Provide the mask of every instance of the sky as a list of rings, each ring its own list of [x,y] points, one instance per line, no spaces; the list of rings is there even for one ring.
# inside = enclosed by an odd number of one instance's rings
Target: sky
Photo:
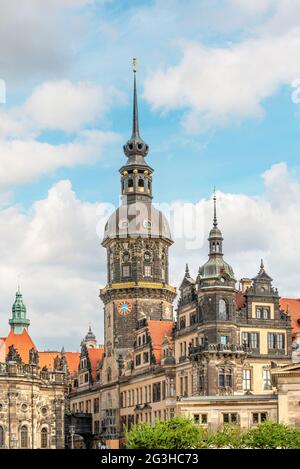
[[[146,160],[154,169],[153,184],[154,200],[170,219],[174,242],[170,250],[170,283],[178,288],[188,261],[192,277],[196,277],[199,267],[207,260],[207,236],[212,223],[212,192],[216,185],[219,225],[223,232],[225,260],[232,265],[237,279],[257,275],[261,257],[281,296],[300,298],[299,214],[300,210],[300,0],[79,0],[0,0],[0,179],[0,337],[8,333],[8,321],[18,284],[21,288],[31,322],[30,333],[39,349],[78,350],[90,323],[100,343],[103,339],[103,306],[98,296],[106,281],[106,256],[101,240],[106,218],[119,204],[119,169],[126,160],[121,147],[131,135],[132,105],[132,57],[136,55],[141,135],[151,148]]]

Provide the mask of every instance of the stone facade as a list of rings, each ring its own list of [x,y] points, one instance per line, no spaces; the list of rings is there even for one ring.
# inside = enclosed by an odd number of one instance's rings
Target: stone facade
[[[64,448],[64,406],[66,389],[63,372],[59,371],[50,372],[41,370],[35,365],[27,365],[18,363],[14,361],[0,364],[0,447],[9,449],[24,448],[35,449],[42,448],[57,449]]]

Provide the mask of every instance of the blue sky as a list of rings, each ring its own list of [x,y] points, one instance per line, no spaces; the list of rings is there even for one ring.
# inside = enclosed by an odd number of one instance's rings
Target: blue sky
[[[262,255],[283,295],[300,296],[298,258],[293,248],[300,191],[299,157],[300,143],[300,123],[299,104],[292,101],[293,81],[300,78],[300,66],[297,62],[300,50],[300,1],[278,0],[164,0],[141,1],[111,0],[46,0],[41,4],[38,0],[22,1],[16,6],[14,0],[3,7],[6,11],[0,22],[0,69],[7,88],[6,103],[0,105],[0,227],[3,265],[0,269],[2,306],[0,313],[4,333],[16,286],[20,282],[26,298],[32,322],[32,331],[41,347],[79,348],[80,339],[91,321],[101,341],[103,337],[102,307],[97,297],[99,288],[105,284],[105,256],[95,227],[100,213],[119,202],[119,169],[126,159],[121,148],[131,134],[132,102],[132,57],[137,56],[140,127],[141,135],[150,147],[148,162],[154,169],[154,201],[171,204],[186,201],[204,209],[204,232],[209,229],[213,186],[218,187],[219,217],[224,231],[226,259],[231,262],[238,278],[255,274]],[[171,252],[172,283],[178,286],[187,260],[194,274],[207,255],[206,239],[196,253],[185,249],[182,240],[177,241]]]

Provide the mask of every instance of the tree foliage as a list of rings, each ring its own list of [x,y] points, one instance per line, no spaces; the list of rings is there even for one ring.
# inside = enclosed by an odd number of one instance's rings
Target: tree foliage
[[[181,417],[176,417],[167,421],[158,420],[152,425],[147,423],[134,424],[130,430],[125,432],[126,446],[129,449],[180,449],[203,448],[259,448],[263,449],[282,448],[300,448],[300,429],[291,428],[283,424],[269,421],[261,424],[246,431],[242,431],[238,425],[225,425],[217,431],[213,432],[208,431],[200,425],[195,424],[192,420]]]
[[[126,444],[127,449],[182,449],[197,448],[203,446],[206,436],[206,430],[201,427],[194,424],[192,420],[180,417],[176,417],[167,421],[157,420],[153,426],[147,423],[143,423],[134,425],[129,432],[125,432]]]

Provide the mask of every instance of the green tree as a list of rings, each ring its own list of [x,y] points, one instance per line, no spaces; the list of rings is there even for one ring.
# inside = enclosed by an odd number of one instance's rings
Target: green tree
[[[239,448],[243,447],[244,441],[243,443],[244,434],[238,425],[225,425],[215,432],[208,432],[207,446],[214,448]]]
[[[273,449],[278,448],[286,449],[290,448],[300,448],[300,433],[299,429],[294,429],[283,424],[269,421],[267,421],[248,431],[243,440],[244,445],[249,448]]]
[[[130,431],[125,431],[126,445],[127,449],[185,449],[202,447],[206,445],[207,433],[202,427],[194,424],[192,420],[180,417],[176,417],[167,421],[161,421],[157,420],[153,426],[147,423],[135,424]]]

